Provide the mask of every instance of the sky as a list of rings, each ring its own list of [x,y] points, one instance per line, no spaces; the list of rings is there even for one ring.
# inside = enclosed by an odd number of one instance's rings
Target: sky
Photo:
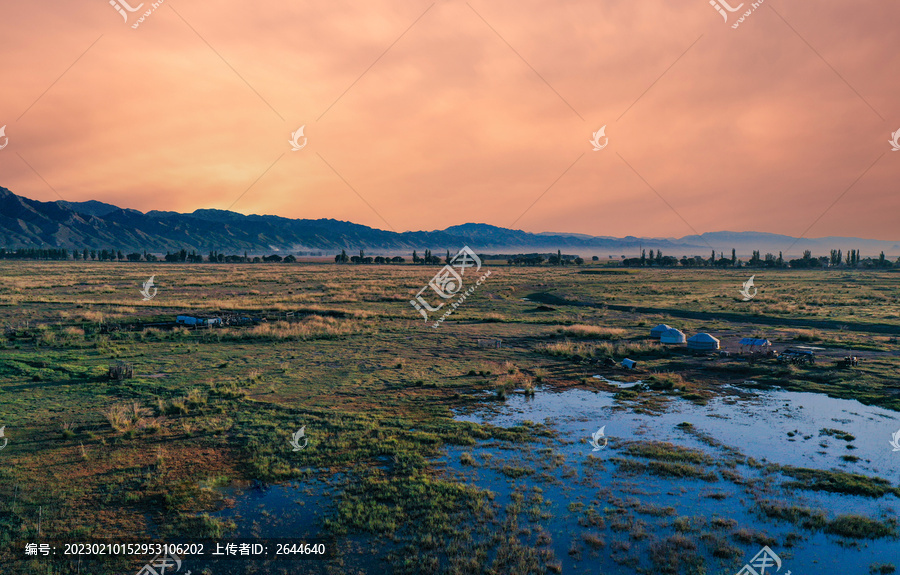
[[[396,231],[433,230],[473,221],[536,232],[559,231],[605,236],[675,237],[719,230],[767,232],[808,237],[847,236],[900,240],[900,152],[892,152],[891,133],[900,132],[900,43],[897,36],[900,2],[746,2],[720,2],[728,22],[707,0],[469,1],[272,2],[169,0],[157,3],[118,2],[127,19],[105,0],[64,3],[4,2],[0,9],[0,126],[6,126],[0,152],[0,186],[34,200],[102,201],[143,211],[213,208],[297,218],[333,218]],[[589,140],[605,125],[597,152]],[[297,151],[289,141],[302,125]]]

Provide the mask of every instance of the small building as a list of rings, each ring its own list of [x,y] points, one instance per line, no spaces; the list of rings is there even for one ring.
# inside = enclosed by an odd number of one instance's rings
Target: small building
[[[178,324],[192,326],[203,326],[222,325],[222,319],[216,316],[201,314],[181,314],[176,317],[176,323]]]
[[[656,338],[660,338],[664,332],[665,332],[673,328],[665,324],[660,324],[650,330],[650,336]]]
[[[686,341],[686,337],[684,333],[677,329],[671,328],[661,334],[660,338],[660,342],[664,344],[684,344]]]
[[[633,360],[629,359],[625,358],[627,359],[623,359],[621,363],[625,368],[630,369],[635,369],[636,365],[637,362]]]
[[[772,345],[768,339],[742,338],[739,343],[742,351],[748,347],[750,352],[764,351]]]
[[[688,349],[702,351],[714,351],[720,349],[720,341],[716,338],[705,332],[701,332],[686,340]]]

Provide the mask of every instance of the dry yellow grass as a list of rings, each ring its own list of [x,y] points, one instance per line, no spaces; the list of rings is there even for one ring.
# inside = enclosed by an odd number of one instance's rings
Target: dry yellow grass
[[[559,333],[566,336],[587,339],[612,340],[620,339],[626,335],[626,330],[619,328],[611,328],[593,325],[573,325],[558,329]]]

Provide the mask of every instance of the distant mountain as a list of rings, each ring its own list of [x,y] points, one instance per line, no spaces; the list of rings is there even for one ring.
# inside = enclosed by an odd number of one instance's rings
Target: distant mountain
[[[123,209],[113,205],[93,200],[82,202],[72,202],[60,201],[56,204],[67,206],[77,213],[89,216],[97,216],[101,217],[113,212]]]
[[[729,254],[734,246],[743,257],[755,249],[776,254],[796,243],[788,257],[809,249],[816,255],[826,255],[830,249],[860,249],[866,255],[876,255],[883,250],[888,256],[900,254],[900,243],[852,238],[797,239],[787,236],[754,232],[716,232],[679,238],[653,238],[593,236],[582,234],[545,232],[537,234],[480,223],[467,223],[442,230],[395,233],[335,219],[292,219],[268,215],[245,215],[225,210],[201,209],[189,214],[165,211],[142,212],[96,201],[76,202],[40,202],[15,195],[7,189],[0,187],[0,246],[9,249],[32,247],[79,249],[114,249],[126,252],[143,251],[158,253],[183,249],[206,253],[210,251],[258,254],[319,251],[331,254],[344,249],[352,254],[361,249],[388,254],[430,249],[437,253],[467,245],[480,252],[504,253],[553,252],[559,249],[569,254],[636,257],[641,249],[663,250],[664,255],[707,255],[712,249]]]

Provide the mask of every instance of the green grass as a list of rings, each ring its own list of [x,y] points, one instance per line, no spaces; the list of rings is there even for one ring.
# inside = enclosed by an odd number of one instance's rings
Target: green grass
[[[673,400],[704,403],[722,392],[722,384],[756,380],[759,385],[826,394],[900,410],[896,386],[900,345],[887,327],[897,323],[896,274],[885,272],[778,272],[765,279],[765,295],[744,306],[736,297],[741,271],[619,270],[594,274],[575,269],[503,269],[503,277],[492,277],[436,331],[407,304],[436,269],[407,266],[375,267],[299,265],[199,265],[0,262],[0,327],[0,421],[9,440],[0,469],[0,544],[35,536],[40,509],[42,535],[226,534],[235,526],[207,515],[226,502],[217,487],[239,480],[332,481],[332,507],[323,524],[330,534],[371,537],[395,572],[556,572],[560,560],[524,531],[547,511],[527,499],[509,507],[496,504],[495,494],[471,486],[434,463],[447,446],[472,447],[485,440],[510,447],[546,440],[554,434],[537,423],[505,428],[454,421],[452,410],[491,396],[535,395],[535,381],[548,390],[576,386],[611,391],[589,376],[600,372],[615,380],[644,379],[648,389],[617,390],[618,408],[653,414]],[[874,348],[884,354],[865,358],[858,369],[837,370],[828,361],[802,367],[698,357],[648,341],[648,330],[659,322],[685,330],[765,336],[782,345],[805,339],[847,353]],[[720,458],[667,442],[624,443],[621,456],[593,463],[595,470],[612,461],[623,473],[716,481],[727,478]],[[795,487],[878,497],[897,494],[897,488],[878,478],[787,468]],[[109,330],[141,322],[164,322],[183,310],[228,311],[269,320],[260,326],[204,330],[171,329]],[[672,560],[699,569],[695,539],[649,539],[647,561],[661,566]],[[610,521],[589,501],[579,519],[590,531],[579,537],[582,547],[628,555],[593,530]],[[492,465],[511,482],[540,482],[543,460]],[[762,509],[767,518],[826,528],[814,511],[771,505]],[[844,519],[828,524],[834,534],[882,533],[877,526]],[[135,364],[136,378],[113,382],[106,377],[108,366],[119,360]],[[639,372],[601,367],[600,359],[638,358]],[[664,521],[673,510],[639,502],[631,510]],[[160,295],[144,303],[137,291],[149,275],[155,275]],[[304,424],[310,445],[295,453],[287,441]],[[489,463],[465,452],[459,459],[468,469]],[[724,558],[733,552],[722,538],[708,541]],[[476,347],[479,338],[503,339],[501,349]],[[24,575],[45,574],[47,568],[24,566]],[[851,442],[847,433],[827,429],[826,434]],[[639,540],[640,524],[622,523]],[[300,313],[296,321],[285,321],[288,310]],[[0,545],[0,564],[10,557]]]

